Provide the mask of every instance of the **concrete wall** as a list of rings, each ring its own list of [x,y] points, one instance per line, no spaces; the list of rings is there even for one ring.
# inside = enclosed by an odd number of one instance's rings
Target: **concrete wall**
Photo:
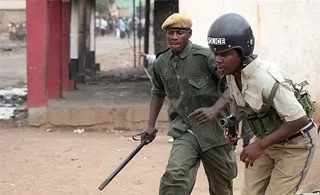
[[[231,0],[197,0],[197,7],[189,0],[179,0],[179,12],[189,15],[192,19],[194,23],[192,41],[201,45],[207,46],[206,39],[207,33],[210,26],[216,18],[223,14],[232,12],[241,14],[249,21],[254,31],[257,43],[255,53],[259,54],[261,58],[278,62],[280,66],[284,71],[286,76],[298,82],[307,79],[310,84],[308,88],[312,96],[317,102],[317,107],[316,120],[320,122],[320,64],[320,28],[319,24],[320,12],[319,13],[320,4],[319,0]]]
[[[14,22],[16,23],[26,21],[26,10],[1,10],[1,6],[0,9],[0,32],[8,32],[7,26],[10,22]]]

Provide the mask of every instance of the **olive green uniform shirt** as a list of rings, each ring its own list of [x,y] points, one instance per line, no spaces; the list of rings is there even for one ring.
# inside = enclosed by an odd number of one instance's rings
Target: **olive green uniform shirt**
[[[170,126],[168,135],[178,139],[182,134],[189,130],[195,135],[203,152],[213,147],[223,145],[227,143],[222,130],[217,122],[225,112],[222,112],[216,120],[205,123],[201,125],[197,125],[197,121],[194,117],[189,119],[188,115],[200,107],[211,107],[219,99],[218,88],[218,83],[222,75],[218,72],[214,62],[214,55],[209,49],[193,44],[190,42],[181,53],[179,56],[175,56],[170,48],[157,55],[153,68],[153,86],[151,91],[153,95],[165,97],[166,95],[170,101],[170,106],[168,110]],[[224,82],[222,86],[227,86]]]

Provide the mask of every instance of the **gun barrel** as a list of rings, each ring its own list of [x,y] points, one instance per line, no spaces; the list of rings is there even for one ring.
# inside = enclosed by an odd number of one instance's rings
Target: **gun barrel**
[[[219,120],[219,125],[222,127],[227,127],[228,123],[228,120],[225,118],[223,118]]]
[[[146,144],[147,139],[143,140],[133,152],[118,166],[109,176],[99,187],[99,190],[102,191],[113,179],[126,165]]]

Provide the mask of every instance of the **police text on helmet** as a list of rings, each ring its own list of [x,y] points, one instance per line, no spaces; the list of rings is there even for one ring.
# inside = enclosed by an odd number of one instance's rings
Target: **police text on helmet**
[[[226,42],[225,38],[216,38],[208,37],[208,44],[215,45],[225,45],[226,43]]]

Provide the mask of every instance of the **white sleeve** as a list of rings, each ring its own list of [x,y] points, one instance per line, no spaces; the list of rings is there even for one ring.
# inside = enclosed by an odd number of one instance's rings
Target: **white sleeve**
[[[273,104],[274,108],[275,108],[280,116],[281,117],[287,122],[296,120],[306,115],[305,110],[304,112],[303,108],[296,98],[290,85],[286,83],[282,83],[284,84],[280,84],[278,89],[273,100]]]
[[[151,55],[147,54],[146,57],[147,60],[149,64],[153,64],[153,63],[156,59],[156,55]]]

